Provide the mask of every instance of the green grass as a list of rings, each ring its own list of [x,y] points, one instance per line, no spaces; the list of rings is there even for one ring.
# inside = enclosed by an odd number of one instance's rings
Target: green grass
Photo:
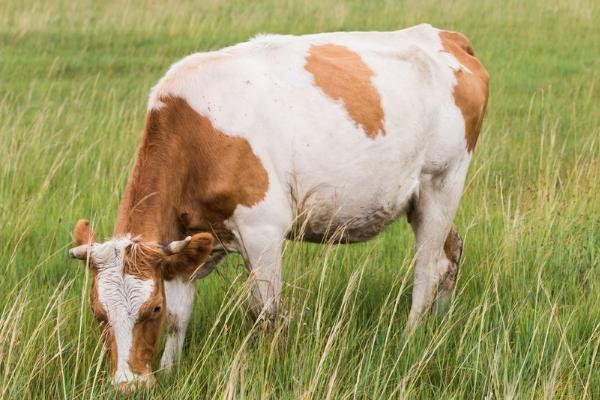
[[[467,33],[491,75],[491,101],[456,222],[465,239],[465,251],[456,295],[446,316],[427,318],[408,343],[401,337],[409,308],[414,241],[405,221],[400,221],[371,243],[341,247],[290,243],[286,249],[284,303],[287,312],[274,333],[254,332],[239,303],[244,275],[239,256],[230,258],[219,270],[198,284],[196,305],[181,365],[144,398],[247,398],[301,399],[350,398],[476,398],[600,398],[600,56],[600,6],[596,0],[524,1],[368,1],[205,1],[201,4],[133,1],[123,2],[2,0],[0,12],[0,399],[114,397],[98,342],[99,333],[88,306],[89,275],[79,263],[66,260],[71,230],[77,218],[91,218],[101,235],[108,237],[142,129],[148,91],[172,63],[190,52],[214,49],[247,39],[258,32],[304,33],[338,30],[392,30],[423,22]]]

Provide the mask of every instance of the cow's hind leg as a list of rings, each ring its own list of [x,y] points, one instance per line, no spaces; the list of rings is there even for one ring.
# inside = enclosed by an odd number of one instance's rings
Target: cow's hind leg
[[[439,314],[444,312],[448,301],[454,291],[458,274],[462,252],[463,243],[462,239],[457,231],[455,226],[453,226],[448,234],[444,244],[444,255],[448,261],[448,268],[445,274],[441,279],[437,301],[436,305],[436,309]]]
[[[408,321],[407,329],[409,333],[413,331],[423,313],[430,308],[435,298],[440,283],[447,286],[448,290],[441,288],[446,298],[454,286],[456,268],[454,273],[450,262],[443,249],[449,234],[452,236],[451,229],[463,188],[467,164],[441,175],[424,177],[421,183],[418,196],[415,200],[412,208],[408,215],[408,218],[416,237],[416,258],[411,308]]]
[[[195,281],[186,279],[180,277],[170,281],[165,281],[164,285],[165,289],[167,312],[166,320],[167,336],[164,350],[160,364],[161,370],[168,372],[175,362],[179,359],[183,345],[188,324],[191,316],[195,294]]]

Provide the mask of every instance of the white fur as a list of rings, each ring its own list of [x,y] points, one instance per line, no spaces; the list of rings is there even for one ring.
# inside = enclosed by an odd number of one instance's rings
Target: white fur
[[[166,328],[174,333],[168,333],[163,354],[161,360],[160,365],[161,369],[169,370],[179,357],[184,341],[186,329],[190,319],[195,295],[195,282],[179,276],[171,281],[166,281],[164,286],[166,299],[168,317],[167,318],[167,324],[173,323],[176,326]]]
[[[123,273],[123,255],[126,248],[134,243],[128,237],[110,240],[101,244],[93,244],[91,254],[98,269],[97,282],[98,297],[107,314],[109,322],[113,331],[117,348],[117,369],[113,378],[113,383],[117,384],[134,380],[135,374],[131,371],[128,361],[132,344],[133,328],[137,320],[140,308],[150,297],[155,289],[153,280],[142,280],[136,277]]]

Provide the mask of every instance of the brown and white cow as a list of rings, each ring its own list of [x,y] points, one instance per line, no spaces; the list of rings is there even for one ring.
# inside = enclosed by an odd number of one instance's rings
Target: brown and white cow
[[[92,309],[102,325],[114,384],[152,383],[152,364],[164,319],[167,323],[168,336],[160,367],[167,369],[174,363],[181,350],[195,295],[195,280],[208,274],[227,251],[242,253],[253,284],[253,311],[272,317],[276,314],[281,288],[281,249],[285,238],[315,241],[356,242],[369,240],[402,215],[407,215],[416,236],[417,255],[409,327],[414,327],[422,313],[429,308],[437,295],[442,304],[453,291],[463,244],[453,225],[470,159],[480,131],[488,95],[488,75],[464,35],[421,25],[396,32],[341,32],[301,36],[267,35],[218,51],[192,55],[173,65],[151,92],[144,135],[120,207],[113,238],[99,244],[86,221],[77,223],[74,236],[78,246],[70,251],[71,256],[88,261],[93,272]]]

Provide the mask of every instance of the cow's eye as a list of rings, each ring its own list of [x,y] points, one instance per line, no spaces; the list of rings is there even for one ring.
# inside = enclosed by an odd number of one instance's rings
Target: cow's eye
[[[159,319],[162,314],[163,309],[163,305],[159,302],[154,304],[155,305],[150,304],[145,307],[140,311],[140,315],[139,317],[140,321]]]
[[[96,320],[98,322],[102,324],[106,322],[107,320],[106,316],[102,313],[93,313],[94,317]]]

